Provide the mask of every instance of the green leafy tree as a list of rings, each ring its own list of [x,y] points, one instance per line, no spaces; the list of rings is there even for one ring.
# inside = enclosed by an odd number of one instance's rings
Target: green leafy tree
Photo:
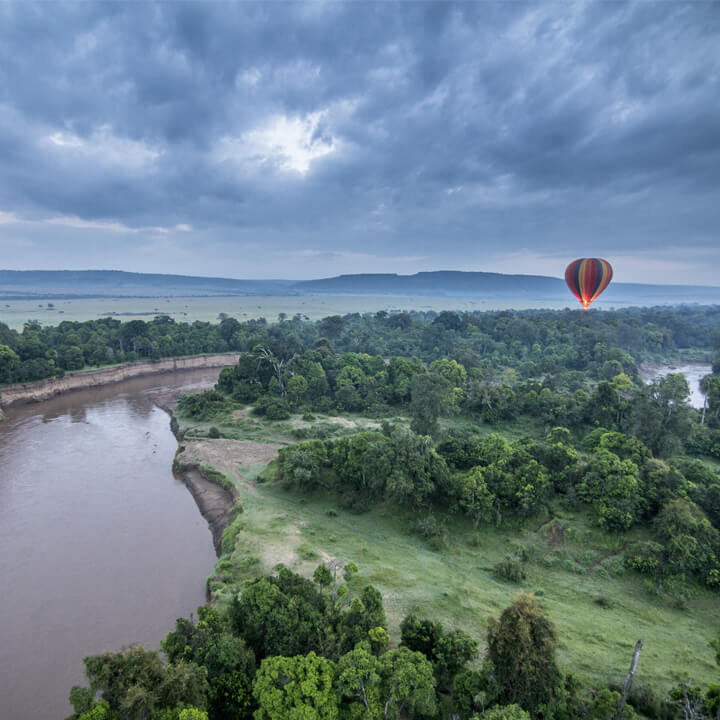
[[[477,466],[461,476],[459,484],[459,505],[472,519],[476,526],[482,522],[489,522],[495,514],[496,497],[489,489],[484,478],[484,468]]]
[[[532,595],[521,595],[503,612],[498,620],[492,620],[488,630],[488,658],[492,661],[498,686],[498,700],[504,704],[518,704],[533,715],[543,708],[549,708],[554,702],[560,677],[555,658],[557,641],[554,628]]]
[[[720,371],[718,373],[704,376],[701,381],[701,389],[706,397],[706,406],[704,418],[707,423],[713,427],[720,427]]]
[[[720,531],[713,527],[701,509],[690,500],[679,498],[667,503],[658,515],[655,522],[658,539],[663,544],[663,570],[670,573],[685,574],[698,574],[710,587],[720,587]]]
[[[431,374],[419,374],[413,377],[410,390],[411,394],[410,412],[412,419],[412,429],[420,435],[433,435],[438,433],[438,419],[449,403],[451,386],[449,382],[442,376]]]
[[[405,647],[383,653],[378,659],[378,673],[380,677],[380,700],[383,710],[383,718],[387,720],[398,720],[403,717],[414,718],[432,715],[436,712],[435,682],[431,664],[422,653],[412,651]]]
[[[609,450],[599,449],[590,460],[588,467],[578,488],[581,498],[593,506],[598,524],[608,530],[627,530],[638,520],[642,507],[641,486],[637,466],[630,460],[622,460]]]
[[[161,645],[170,663],[191,662],[207,669],[209,710],[214,720],[229,720],[250,715],[252,683],[255,673],[255,657],[242,639],[230,633],[226,620],[217,609],[204,605],[198,609],[198,621],[196,625],[184,618],[177,620],[175,631],[169,634]]]
[[[633,434],[643,441],[657,457],[667,457],[679,451],[688,438],[692,427],[692,409],[689,404],[689,388],[685,377],[678,373],[672,373],[663,378],[652,382],[640,390],[633,402],[631,420]]]
[[[246,587],[239,598],[234,598],[230,611],[230,622],[234,632],[242,636],[252,649],[258,659],[276,655],[294,656],[312,651],[325,652],[334,645],[333,633],[328,632],[326,619],[327,605],[325,598],[314,583],[291,572],[282,567],[276,578],[261,578]]]
[[[294,375],[288,380],[287,387],[287,391],[293,402],[296,404],[300,403],[304,396],[307,392],[309,387],[307,381],[303,375]]]
[[[334,687],[336,668],[333,662],[310,651],[310,654],[292,657],[274,656],[263,660],[258,671],[253,688],[254,695],[259,707],[254,714],[255,720],[335,720],[339,719],[338,697]]]
[[[418,617],[412,613],[405,617],[401,624],[401,638],[403,645],[414,651],[420,652],[432,663],[434,675],[440,687],[451,687],[455,675],[477,654],[477,644],[467,633],[457,630],[446,632],[440,622]]]
[[[20,366],[20,358],[14,350],[5,345],[0,345],[0,384],[13,382],[14,371]]]
[[[133,720],[137,718],[150,717],[153,713],[166,709],[171,709],[184,704],[204,710],[208,689],[206,669],[183,661],[173,664],[164,664],[156,651],[146,651],[142,646],[135,646],[118,653],[107,653],[85,658],[86,673],[89,680],[91,697],[100,692],[100,699],[106,702],[110,713],[117,713],[117,720]],[[83,695],[76,687],[71,692],[71,701],[82,701]]]
[[[383,708],[380,697],[380,682],[379,661],[377,657],[372,651],[368,642],[362,642],[357,644],[355,648],[341,657],[338,663],[337,674],[337,688],[341,704],[341,717],[351,719],[374,719],[380,720],[384,718]]]
[[[441,358],[430,363],[430,372],[444,376],[454,387],[462,387],[467,379],[467,372],[464,366],[456,360],[447,358]]]

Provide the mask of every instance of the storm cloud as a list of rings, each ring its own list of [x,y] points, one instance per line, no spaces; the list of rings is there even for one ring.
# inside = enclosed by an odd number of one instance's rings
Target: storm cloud
[[[107,268],[226,276],[303,278],[358,271],[411,272],[436,269],[492,270],[560,275],[570,258],[587,255],[607,257],[622,281],[720,284],[720,5],[713,3],[280,3],[0,3],[0,268]]]

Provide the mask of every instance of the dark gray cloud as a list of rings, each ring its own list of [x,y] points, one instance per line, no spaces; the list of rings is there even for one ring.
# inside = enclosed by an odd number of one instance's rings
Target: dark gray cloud
[[[712,267],[720,265],[720,6],[715,3],[315,3],[9,3],[0,4],[0,250],[2,267],[98,266],[127,269],[233,275],[305,277],[363,270],[492,269],[561,274],[566,261],[580,255],[599,255],[615,261],[618,279],[717,283]]]

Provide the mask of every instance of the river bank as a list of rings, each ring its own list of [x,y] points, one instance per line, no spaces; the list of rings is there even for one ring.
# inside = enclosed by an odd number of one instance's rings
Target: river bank
[[[121,382],[129,379],[159,374],[188,370],[219,368],[231,366],[237,363],[242,353],[221,353],[169,358],[153,362],[133,363],[105,368],[68,373],[62,377],[49,379],[31,383],[9,385],[0,388],[0,419],[2,419],[2,409],[19,404],[41,402],[62,394],[77,390],[86,390]]]
[[[199,465],[181,465],[180,467],[174,466],[174,473],[187,487],[194,499],[201,514],[208,523],[213,539],[213,543],[216,554],[219,559],[222,551],[222,539],[224,531],[228,527],[234,516],[233,510],[237,508],[236,512],[242,512],[242,508],[238,503],[239,496],[236,490],[228,486],[220,485],[209,477]],[[181,445],[179,452],[183,450]]]

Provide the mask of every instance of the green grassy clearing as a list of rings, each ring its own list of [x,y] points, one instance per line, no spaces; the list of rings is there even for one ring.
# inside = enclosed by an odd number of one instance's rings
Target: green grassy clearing
[[[341,416],[313,413],[313,421],[304,420],[301,414],[294,414],[287,420],[270,422],[259,416],[253,414],[250,406],[243,408],[234,408],[217,414],[210,421],[202,421],[178,415],[183,430],[188,438],[205,438],[211,426],[217,427],[227,439],[287,444],[297,442],[302,439],[339,437],[345,435],[367,430],[380,430],[381,420],[350,414]],[[409,425],[410,419],[405,416],[391,416],[384,419],[394,423]]]
[[[668,597],[655,594],[639,577],[624,570],[619,552],[624,542],[640,537],[638,533],[615,537],[594,529],[584,515],[568,513],[557,507],[552,516],[532,519],[524,528],[475,528],[461,516],[450,518],[442,537],[425,540],[408,531],[412,518],[398,508],[380,507],[361,515],[340,508],[335,498],[319,491],[307,497],[288,492],[272,482],[273,463],[269,466],[240,464],[230,478],[238,486],[243,513],[236,518],[226,549],[209,584],[215,600],[224,606],[242,582],[273,570],[278,562],[309,576],[320,561],[333,557],[356,562],[362,570],[353,585],[374,584],[383,594],[393,640],[398,642],[400,621],[411,609],[443,621],[447,626],[461,628],[484,642],[488,617],[498,615],[519,592],[536,592],[556,625],[560,642],[560,661],[566,670],[575,672],[585,683],[600,685],[625,674],[635,641],[641,637],[645,643],[636,681],[664,690],[681,680],[705,683],[717,681],[717,669],[708,642],[720,631],[720,605],[717,595],[698,588],[681,609]],[[237,433],[243,440],[293,442],[290,432],[299,424],[297,418],[274,423],[236,413],[233,429],[219,419],[187,428],[201,435],[212,424]],[[523,565],[528,578],[517,585],[498,578],[492,569],[499,561],[521,549],[530,559]],[[514,428],[519,436],[530,428]],[[548,537],[548,528],[557,527]]]

